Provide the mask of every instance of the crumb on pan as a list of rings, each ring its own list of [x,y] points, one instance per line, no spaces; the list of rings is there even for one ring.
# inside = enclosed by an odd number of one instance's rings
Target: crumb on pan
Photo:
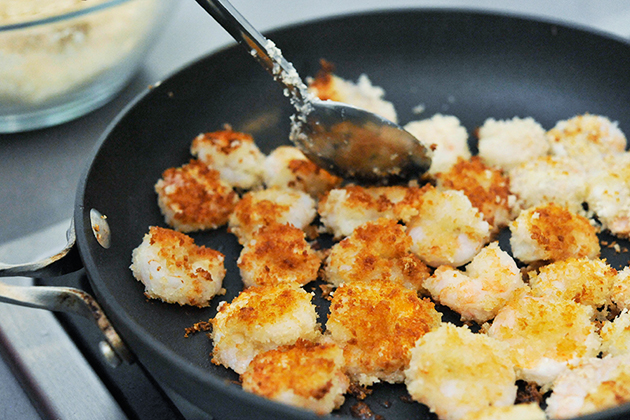
[[[290,188],[299,190],[307,193],[314,198],[318,198],[323,194],[331,189],[340,185],[343,179],[331,174],[308,159],[298,148],[291,146],[280,146],[273,150],[267,157],[264,164],[264,183],[267,188],[271,187]]]
[[[473,156],[470,160],[459,159],[455,165],[448,171],[436,174],[437,187],[444,190],[451,189],[463,191],[470,200],[472,205],[482,213],[485,219],[493,228],[495,232],[504,227],[516,216],[515,212],[516,197],[510,193],[509,180],[499,169],[488,166],[477,156]]]
[[[465,128],[461,124],[458,118],[454,116],[436,114],[428,119],[409,122],[403,128],[410,133],[420,141],[433,149],[432,162],[428,172],[431,175],[447,171],[457,162],[458,158],[469,159],[471,155],[468,145],[468,134]]]
[[[221,180],[219,172],[208,168],[205,164],[197,160],[191,160],[190,163],[177,168],[166,169],[154,187],[158,197],[158,204],[167,224],[177,230],[183,232],[190,232],[217,228],[227,223],[229,215],[234,209],[239,198],[230,185]]]
[[[249,241],[244,246],[237,261],[243,283],[245,287],[274,284],[280,282],[295,282],[301,286],[316,279],[322,261],[319,256],[306,241],[304,231],[288,224],[273,223],[263,226],[254,233]]]
[[[277,188],[271,188],[263,190],[251,191],[245,194],[236,206],[229,218],[229,231],[236,235],[240,244],[244,244],[251,240],[252,234],[257,231],[260,227],[274,223],[290,224],[303,230],[314,220],[316,213],[314,199],[304,192]]]
[[[417,293],[391,281],[376,280],[366,283],[343,283],[334,293],[326,326],[326,334],[344,350],[347,372],[350,378],[361,385],[369,385],[381,381],[393,383],[404,381],[403,371],[408,365],[411,349],[418,338],[437,327],[441,321],[441,315],[430,300],[418,298]]]
[[[596,228],[584,217],[554,203],[550,203],[527,209],[522,212],[509,226],[511,233],[510,243],[514,258],[526,263],[544,260],[555,261],[572,257],[579,258],[597,258],[600,253],[600,246]]]
[[[520,271],[512,257],[506,252],[500,249],[497,242],[493,242],[481,250],[465,268],[464,272],[449,266],[441,266],[436,269],[432,276],[425,280],[424,286],[435,300],[459,313],[463,321],[472,320],[480,324],[492,319],[503,306],[514,297],[516,292],[525,287]]]
[[[394,281],[416,291],[423,291],[423,281],[430,276],[430,269],[414,254],[410,250],[413,241],[405,232],[405,227],[394,220],[382,218],[375,221],[366,223],[357,227],[352,234],[333,246],[326,261],[324,275],[325,280],[335,286],[349,282],[369,282],[377,279]]]
[[[541,156],[546,156],[550,149],[550,145],[543,127],[531,117],[525,118],[515,117],[509,120],[496,120],[492,118],[487,119],[478,131],[478,140],[479,156],[483,162],[491,166],[495,166],[507,171],[519,165],[530,161]]]
[[[443,191],[428,187],[421,198],[421,204],[418,210],[418,214],[407,223],[407,232],[413,241],[412,250],[428,265],[434,267],[442,265],[460,266],[469,262],[490,239],[490,226],[483,218],[482,214],[474,207],[463,192],[455,190]]]
[[[212,363],[224,365],[240,374],[244,372],[247,366],[257,354],[283,345],[294,344],[298,339],[315,340],[321,335],[315,307],[311,302],[313,296],[293,283],[279,283],[271,286],[251,287],[243,291],[229,303],[220,304],[217,315],[211,320],[213,328],[211,335],[214,344]]]
[[[282,346],[259,354],[255,357],[241,376],[243,389],[270,399],[311,410],[320,415],[324,415],[341,406],[345,400],[344,395],[349,386],[349,380],[343,371],[344,361],[343,352],[335,343],[315,343],[299,339],[295,344]]]
[[[145,295],[150,298],[159,299],[165,302],[202,307],[208,306],[210,301],[215,295],[225,293],[222,284],[226,271],[224,267],[224,255],[212,249],[195,245],[192,238],[182,233],[169,229],[152,226],[140,245],[132,251],[132,263],[130,267],[135,278],[145,285]]]
[[[582,360],[558,377],[554,384],[552,393],[547,400],[546,412],[550,419],[567,419],[589,414],[630,402],[630,355],[626,354],[622,356],[599,358],[590,358]]]
[[[534,382],[547,390],[555,378],[572,362],[585,357],[595,357],[599,352],[601,340],[596,331],[596,327],[592,320],[594,311],[592,307],[580,304],[571,300],[553,300],[549,298],[524,295],[513,300],[500,310],[492,323],[487,329],[487,334],[508,344],[517,370],[517,379]]]
[[[517,391],[513,362],[510,359],[507,345],[483,334],[474,334],[466,327],[457,327],[451,324],[445,323],[438,328],[420,338],[413,349],[409,367],[405,372],[407,389],[414,400],[426,405],[443,420],[462,420],[468,413],[478,411],[489,406],[508,406],[514,403]]]
[[[258,187],[262,184],[265,155],[261,152],[255,143],[252,136],[246,133],[234,131],[227,125],[224,130],[200,134],[192,141],[190,153],[210,167],[219,171],[223,180],[235,188],[250,189]]]

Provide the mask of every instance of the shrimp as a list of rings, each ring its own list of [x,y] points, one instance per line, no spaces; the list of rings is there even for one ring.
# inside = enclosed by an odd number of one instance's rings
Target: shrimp
[[[375,280],[370,282],[344,283],[334,292],[330,308],[330,312],[326,326],[326,335],[343,349],[346,362],[346,372],[353,381],[365,386],[381,381],[392,383],[402,382],[404,378],[403,371],[407,368],[411,349],[418,338],[435,328],[441,323],[441,314],[434,308],[434,304],[428,299],[420,299],[415,292],[391,281]]]
[[[502,420],[506,419],[515,420],[547,420],[545,413],[536,402],[504,406],[490,406],[475,412],[470,412],[461,419],[459,420]]]
[[[434,267],[441,265],[460,266],[469,262],[491,238],[490,225],[483,219],[483,215],[474,207],[463,192],[455,190],[441,191],[431,187],[423,194],[421,204],[417,215],[407,223],[407,232],[413,241],[411,250],[415,253],[428,265]]]
[[[470,413],[478,411],[489,406],[509,406],[514,403],[517,391],[516,380],[513,363],[510,359],[507,345],[483,334],[474,334],[466,327],[458,327],[445,322],[438,328],[420,338],[411,351],[411,360],[405,373],[407,390],[413,399],[428,406],[441,420],[460,420]]]
[[[600,246],[596,228],[584,217],[554,203],[550,203],[530,208],[522,212],[509,226],[511,234],[510,243],[513,255],[517,259],[525,263],[529,263],[542,260],[556,261],[572,257],[579,258],[597,258],[600,253]]]
[[[619,315],[611,321],[608,320],[604,322],[600,331],[600,335],[602,339],[602,345],[601,350],[603,355],[608,355],[617,356],[626,354],[630,354],[630,313],[627,309],[623,309]]]
[[[229,303],[223,302],[219,305],[217,314],[211,321],[213,327],[211,335],[214,344],[212,362],[232,369],[241,375],[256,355],[283,345],[294,344],[299,338],[315,342],[321,335],[321,328],[317,320],[316,308],[311,302],[313,295],[300,288],[296,283],[286,282],[267,286],[251,287],[243,291]]]
[[[433,275],[424,281],[424,286],[435,300],[459,313],[463,321],[472,320],[480,324],[494,318],[499,310],[521,289],[525,287],[519,270],[515,262],[508,253],[500,249],[497,242],[493,242],[482,250],[466,267],[465,273],[449,266],[441,266],[436,269]]]
[[[165,302],[202,307],[208,306],[211,299],[216,295],[225,293],[222,283],[226,273],[224,266],[224,254],[203,246],[196,246],[192,238],[182,233],[160,227],[152,226],[140,245],[132,251],[132,263],[130,268],[135,278],[145,285],[145,296],[154,299],[159,299]]]
[[[197,160],[192,160],[187,164],[177,168],[170,168],[164,171],[161,179],[155,184],[155,190],[158,195],[158,204],[167,224],[180,232],[190,232],[217,228],[227,223],[229,216],[239,200],[239,196],[234,192],[231,186],[221,180],[219,172],[208,168],[201,162]]]

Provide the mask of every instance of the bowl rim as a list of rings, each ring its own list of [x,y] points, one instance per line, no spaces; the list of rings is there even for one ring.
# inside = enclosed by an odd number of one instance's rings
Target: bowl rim
[[[135,0],[105,0],[91,6],[69,11],[64,13],[40,18],[2,25],[0,25],[0,32],[6,32],[14,30],[24,29],[63,21],[86,15],[91,13],[134,1]]]

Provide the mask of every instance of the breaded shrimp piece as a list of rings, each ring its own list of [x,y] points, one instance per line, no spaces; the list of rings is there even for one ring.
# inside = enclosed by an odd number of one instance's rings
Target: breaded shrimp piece
[[[605,158],[600,168],[592,170],[588,180],[586,200],[590,209],[597,217],[603,228],[608,230],[613,234],[619,237],[626,238],[630,237],[630,152],[616,154],[614,158]]]
[[[630,313],[627,309],[623,309],[621,313],[613,320],[604,322],[600,331],[600,335],[602,339],[602,343],[601,350],[603,355],[617,356],[626,354],[630,356]]]
[[[547,416],[540,406],[534,402],[514,405],[502,406],[490,406],[477,412],[469,412],[468,414],[461,418],[461,420],[503,420],[507,419],[512,420],[547,420]]]
[[[353,381],[365,386],[381,381],[392,383],[402,382],[404,378],[403,370],[407,368],[410,356],[410,351],[417,339],[438,326],[441,321],[441,314],[434,308],[434,304],[428,299],[420,299],[415,292],[391,281],[375,280],[371,282],[343,283],[333,294],[325,333],[343,349],[346,362],[346,372]]]
[[[315,343],[299,339],[295,344],[282,346],[257,355],[248,366],[241,378],[243,389],[273,400],[313,411],[320,415],[324,415],[341,406],[345,400],[344,395],[349,386],[349,380],[343,371],[344,361],[343,352],[335,343]]]
[[[321,336],[320,325],[317,321],[316,307],[311,302],[313,296],[294,283],[279,283],[274,285],[248,288],[243,291],[229,303],[221,303],[216,316],[210,320],[213,326],[211,335],[214,345],[212,362],[232,369],[239,374],[244,373],[247,366],[256,355],[283,345],[293,344],[300,338],[313,341]]]
[[[504,227],[518,215],[515,208],[516,198],[509,190],[509,180],[499,169],[490,167],[484,164],[478,156],[474,156],[469,160],[460,159],[449,171],[436,174],[437,187],[442,190],[453,189],[463,191],[469,199],[472,205],[482,213],[486,221],[497,231]]]
[[[602,259],[574,258],[569,258],[565,260],[556,261],[541,267],[537,273],[529,273],[529,285],[533,296],[544,296],[562,299],[570,299],[582,304],[591,306],[596,310],[603,307],[607,308],[611,306],[612,287],[618,272]]]
[[[461,124],[457,117],[439,114],[435,114],[432,118],[407,123],[403,128],[423,143],[430,146],[433,150],[432,161],[431,165],[427,173],[431,175],[448,171],[457,162],[458,158],[468,159],[472,156],[468,146],[468,134],[465,128]]]
[[[625,267],[624,269],[618,272],[616,277],[614,280],[612,288],[612,300],[619,310],[626,309],[630,310],[630,267]]]
[[[527,209],[520,214],[509,226],[511,233],[510,243],[513,256],[524,263],[529,263],[541,260],[556,261],[572,257],[579,258],[597,258],[601,251],[596,228],[584,217],[553,203],[549,203]]]
[[[585,214],[582,205],[586,200],[587,190],[587,173],[579,163],[572,158],[566,157],[543,156],[526,162],[509,170],[510,188],[511,192],[517,196],[517,202],[520,208],[524,209],[552,202],[565,207],[575,213]]]
[[[192,154],[210,167],[219,171],[222,179],[235,188],[250,189],[258,187],[262,184],[265,155],[259,149],[251,135],[234,131],[227,125],[224,130],[200,134],[193,140],[190,149]]]
[[[192,238],[182,233],[153,225],[144,236],[142,243],[132,251],[132,263],[130,268],[135,278],[145,285],[145,296],[154,299],[159,299],[165,302],[202,307],[208,306],[211,299],[216,295],[225,293],[222,284],[226,271],[224,267],[224,254],[204,246],[196,246]]]
[[[473,258],[490,239],[490,226],[483,218],[482,214],[474,207],[463,192],[454,190],[441,191],[434,188],[427,188],[422,198],[422,202],[417,215],[407,223],[407,232],[413,241],[412,250],[428,265],[434,267],[442,265],[448,265],[456,267],[470,262]]]
[[[314,220],[316,213],[314,199],[302,191],[276,188],[270,188],[264,190],[250,191],[244,195],[235,208],[229,218],[229,231],[237,236],[239,243],[243,245],[251,239],[253,233],[257,231],[260,227],[274,223],[290,224],[303,230]]]
[[[552,154],[558,156],[571,156],[587,167],[605,155],[621,153],[626,149],[626,138],[624,134],[619,128],[617,122],[613,122],[604,116],[588,114],[582,114],[567,120],[559,121],[554,128],[548,131],[547,136],[551,146]]]
[[[465,271],[460,271],[449,266],[441,266],[436,269],[433,275],[424,281],[424,286],[435,300],[459,313],[463,321],[472,320],[480,324],[494,318],[499,310],[513,297],[518,290],[525,287],[520,271],[511,256],[506,252],[500,249],[497,242],[493,242],[481,250],[466,267]]]
[[[550,149],[550,145],[543,127],[531,117],[525,118],[515,117],[509,120],[496,120],[492,118],[487,119],[477,132],[478,138],[479,157],[489,166],[495,166],[507,171],[521,164],[546,155]]]
[[[350,185],[345,187],[332,189],[320,199],[318,206],[318,212],[325,231],[333,234],[336,239],[340,239],[351,234],[355,228],[369,221],[373,221],[383,217],[395,220],[407,221],[417,214],[422,197],[427,188],[397,186],[377,187],[365,187],[354,185]]]
[[[592,358],[584,360],[561,375],[554,384],[552,393],[548,399],[546,412],[550,419],[563,419],[572,418],[600,411],[630,402],[630,355],[616,357]]]
[[[430,276],[430,269],[414,254],[410,250],[413,240],[405,233],[406,228],[393,220],[382,218],[366,223],[356,228],[352,234],[333,246],[326,261],[324,275],[325,280],[335,286],[348,282],[368,282],[378,279],[394,281],[416,291],[423,291],[423,281]]]
[[[597,333],[595,324],[591,321],[594,311],[592,307],[580,304],[570,300],[554,300],[544,297],[536,297],[525,295],[510,302],[500,310],[491,325],[487,330],[488,335],[508,344],[517,370],[517,378],[530,382],[535,382],[546,390],[560,373],[565,370],[568,364],[585,357],[595,357],[599,352],[601,340]]]
[[[384,99],[385,93],[384,89],[378,86],[374,86],[366,74],[361,74],[356,83],[342,78],[335,74],[334,65],[322,59],[321,64],[322,66],[316,77],[307,79],[309,93],[310,92],[322,100],[329,100],[343,102],[364,109],[381,116],[393,122],[398,122],[397,114],[394,105],[390,102]]]
[[[230,185],[221,180],[218,171],[210,169],[204,164],[197,160],[191,160],[190,163],[177,168],[170,168],[165,170],[155,186],[155,190],[158,195],[158,204],[167,224],[177,230],[183,232],[189,232],[217,228],[227,223],[229,215],[234,209],[239,198]]]
[[[440,327],[419,339],[411,352],[411,360],[405,373],[407,390],[413,399],[425,405],[442,420],[461,420],[469,413],[493,406],[511,406],[515,401],[517,389],[513,363],[510,359],[507,345],[483,334],[474,334],[466,327],[458,327],[444,322]]]
[[[264,164],[264,182],[267,187],[293,188],[307,193],[315,199],[331,189],[340,185],[342,179],[329,173],[308,159],[298,148],[291,146],[280,146],[273,150],[267,157]]]
[[[302,286],[317,278],[321,260],[318,255],[307,242],[303,231],[291,225],[277,223],[273,223],[262,227],[253,234],[251,240],[245,244],[237,261],[243,283],[245,287],[274,284],[280,282],[295,282]]]

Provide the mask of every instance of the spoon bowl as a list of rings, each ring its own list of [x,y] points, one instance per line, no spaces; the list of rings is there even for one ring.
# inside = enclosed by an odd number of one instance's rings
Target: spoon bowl
[[[364,182],[377,182],[393,178],[400,179],[417,177],[428,170],[431,164],[431,150],[397,124],[368,111],[340,102],[320,100],[310,93],[292,64],[286,60],[274,43],[263,36],[226,0],[195,0],[204,9],[270,73],[285,87],[285,94],[296,109],[296,114],[292,116],[290,140],[312,161],[335,175]]]

